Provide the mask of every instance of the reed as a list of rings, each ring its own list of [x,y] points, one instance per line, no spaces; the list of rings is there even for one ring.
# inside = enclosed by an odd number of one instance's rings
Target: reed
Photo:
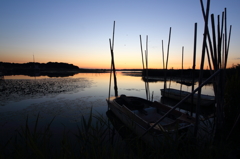
[[[240,107],[239,103],[240,103],[239,93],[240,87],[240,70],[239,72],[240,65],[238,65],[233,67],[228,71],[231,73],[227,74],[226,88],[224,93],[224,97],[226,105],[224,109],[226,121],[226,126],[227,130],[231,130],[228,132],[227,139],[227,140],[232,139],[232,136],[236,136],[231,134],[238,134],[240,130],[239,122]]]
[[[27,116],[25,124],[23,124],[21,128],[17,129],[15,135],[4,143],[0,143],[0,158],[54,158],[60,159],[65,158],[73,159],[78,158],[94,158],[98,159],[105,158],[138,158],[142,159],[147,158],[162,158],[166,159],[171,158],[217,158],[226,158],[230,155],[232,155],[232,151],[236,148],[237,142],[233,145],[232,135],[239,135],[234,131],[229,140],[221,140],[218,145],[214,145],[212,139],[212,133],[208,130],[209,124],[213,123],[209,120],[205,120],[204,125],[199,128],[199,131],[204,131],[210,135],[207,139],[206,135],[198,136],[198,142],[196,142],[190,133],[187,137],[183,134],[174,139],[167,135],[166,135],[164,139],[160,141],[156,140],[156,145],[152,147],[145,144],[134,135],[124,124],[117,126],[113,124],[120,121],[116,118],[110,120],[112,124],[108,124],[110,119],[106,119],[102,114],[93,114],[91,109],[88,117],[81,116],[82,119],[80,123],[76,124],[76,132],[73,132],[64,126],[60,137],[55,137],[56,134],[52,132],[52,126],[55,119],[54,117],[42,130],[39,126],[40,120],[40,113],[36,118],[35,123],[32,127],[29,123],[29,119]],[[123,139],[119,134],[121,135],[120,131],[126,134]]]

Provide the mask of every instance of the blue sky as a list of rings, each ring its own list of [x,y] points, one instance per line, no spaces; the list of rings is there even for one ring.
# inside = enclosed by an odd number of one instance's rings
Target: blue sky
[[[177,68],[181,68],[181,56],[182,46],[184,46],[184,67],[188,68],[192,67],[192,62],[194,23],[198,22],[198,32],[197,63],[200,63],[202,38],[204,24],[199,0],[104,0],[36,0],[32,1],[28,0],[0,0],[0,61],[7,62],[15,62],[22,63],[32,61],[33,53],[37,62],[65,62],[73,64],[83,68],[110,68],[110,62],[109,40],[112,36],[113,21],[116,21],[115,44],[114,50],[116,65],[117,68],[141,68],[141,60],[139,36],[141,34],[145,50],[145,42],[146,36],[148,34],[149,68],[162,68],[162,39],[164,43],[165,54],[166,53],[168,38],[169,28],[172,27],[169,62],[169,67]],[[240,63],[240,57],[239,53],[240,47],[240,22],[238,17],[240,14],[240,1],[236,0],[211,0],[210,13],[214,13],[216,19],[218,14],[221,14],[225,7],[227,8],[227,26],[232,25],[232,32],[228,65]],[[206,0],[202,1],[206,4]]]

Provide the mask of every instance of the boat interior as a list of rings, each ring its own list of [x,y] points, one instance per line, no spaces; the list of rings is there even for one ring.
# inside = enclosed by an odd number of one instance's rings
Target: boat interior
[[[142,119],[146,121],[149,125],[153,124],[160,119],[163,115],[167,113],[171,108],[160,103],[155,101],[156,102],[152,102],[141,98],[133,97],[128,97],[124,95],[121,95],[120,98],[117,98],[116,101],[119,104],[123,106],[123,105],[130,109],[133,113]],[[180,112],[175,110],[173,111],[159,123],[160,126],[164,127],[174,127],[179,121],[180,120],[176,120],[183,114]]]

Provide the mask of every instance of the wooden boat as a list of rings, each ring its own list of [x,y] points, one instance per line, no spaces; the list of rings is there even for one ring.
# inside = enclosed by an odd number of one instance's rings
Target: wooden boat
[[[192,81],[176,81],[176,83],[179,83],[183,85],[190,86],[195,85],[196,81],[194,84]]]
[[[170,88],[166,89],[165,88],[165,92],[164,89],[159,90],[161,91],[162,98],[163,97],[165,97],[177,100],[181,100],[186,97],[186,96],[190,94],[189,92],[179,90]],[[202,94],[201,96],[201,100],[200,105],[203,106],[209,106],[214,104],[215,102],[215,98],[214,96],[206,95]],[[195,104],[196,105],[198,101],[198,94],[194,94],[193,99],[193,104]],[[189,98],[184,102],[186,102],[191,104],[192,103],[192,99],[191,97]]]
[[[174,110],[159,123],[155,126],[143,136],[142,135],[152,126],[167,112],[172,108],[155,101],[153,102],[141,98],[129,96],[122,95],[118,97],[112,97],[109,99],[107,99],[109,105],[109,109],[129,128],[139,137],[142,136],[141,138],[145,143],[153,145],[156,141],[157,142],[167,135],[176,138],[176,135],[184,134],[194,125],[195,119],[179,111]]]

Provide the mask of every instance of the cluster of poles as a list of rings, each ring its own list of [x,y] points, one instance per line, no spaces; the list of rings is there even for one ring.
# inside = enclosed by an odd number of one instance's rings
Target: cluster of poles
[[[150,92],[148,80],[148,36],[146,36],[146,44],[145,57],[145,61],[144,63],[144,58],[142,46],[142,39],[140,34],[140,45],[141,49],[142,61],[143,70],[146,70],[146,83],[145,81],[146,96],[147,100],[150,100]],[[171,36],[171,28],[170,26],[169,35],[168,45],[167,52],[166,64],[165,66],[164,55],[164,50],[163,39],[162,42],[162,49],[163,65],[163,69],[165,69],[164,82],[164,89],[166,89],[166,78],[167,74],[166,76],[168,66],[168,62],[169,52]],[[146,66],[145,68],[144,64],[145,62]],[[153,97],[153,92],[152,94],[152,99]]]
[[[216,114],[215,122],[216,124],[214,133],[217,134],[223,129],[224,121],[224,101],[225,71],[227,64],[232,25],[230,25],[229,35],[228,33],[227,24],[227,11],[226,7],[222,13],[221,19],[219,14],[217,17],[217,30],[215,24],[214,14],[211,14],[211,30],[212,34],[210,34],[210,30],[208,26],[210,5],[210,0],[207,0],[206,9],[204,8],[203,1],[201,0],[200,1],[204,23],[204,30],[202,46],[202,50],[200,66],[199,85],[195,90],[193,85],[192,88],[192,92],[182,100],[174,106],[144,133],[142,136],[146,134],[150,130],[160,122],[170,113],[182,104],[186,100],[191,97],[198,91],[198,103],[196,106],[196,121],[194,131],[194,135],[196,136],[198,131],[199,123],[199,119],[201,96],[201,88],[211,80],[216,80],[213,83],[213,87],[215,95],[217,109]],[[114,84],[115,96],[118,96],[117,83],[115,69],[113,47],[114,49],[114,40],[115,24],[114,20],[113,31],[113,35],[112,40],[109,38],[111,56],[112,58],[111,63],[111,67],[109,89],[109,99],[110,97],[110,92],[112,73],[113,71],[114,80]],[[148,35],[146,38],[145,63],[144,60],[144,56],[142,46],[142,39],[140,34],[140,43],[142,59],[143,70],[146,70],[146,78],[147,82],[145,82],[146,94],[147,99],[150,100],[150,93],[148,81]],[[170,26],[167,52],[166,62],[165,64],[164,58],[164,54],[163,39],[162,42],[162,49],[163,65],[163,69],[165,69],[164,88],[166,90],[166,75],[168,67],[169,49],[170,45],[171,33],[171,28]],[[194,72],[196,64],[196,55],[197,33],[197,23],[195,23],[194,28],[194,39],[193,58],[193,62],[192,71]],[[209,66],[211,72],[211,76],[203,82],[203,72],[205,60],[205,54],[207,54],[207,62]],[[182,62],[183,58],[184,47],[182,47]],[[192,83],[194,83],[194,78],[192,78]]]
[[[142,39],[140,34],[140,45],[141,49],[142,61],[143,70],[146,70],[146,78],[147,76],[145,84],[146,95],[146,99],[149,100],[150,100],[150,92],[148,80],[148,36],[146,36],[146,43],[145,58],[145,62],[144,61],[144,56],[142,46]],[[144,66],[144,63],[146,64]],[[145,66],[146,65],[146,68]],[[153,97],[153,94],[152,95]]]

